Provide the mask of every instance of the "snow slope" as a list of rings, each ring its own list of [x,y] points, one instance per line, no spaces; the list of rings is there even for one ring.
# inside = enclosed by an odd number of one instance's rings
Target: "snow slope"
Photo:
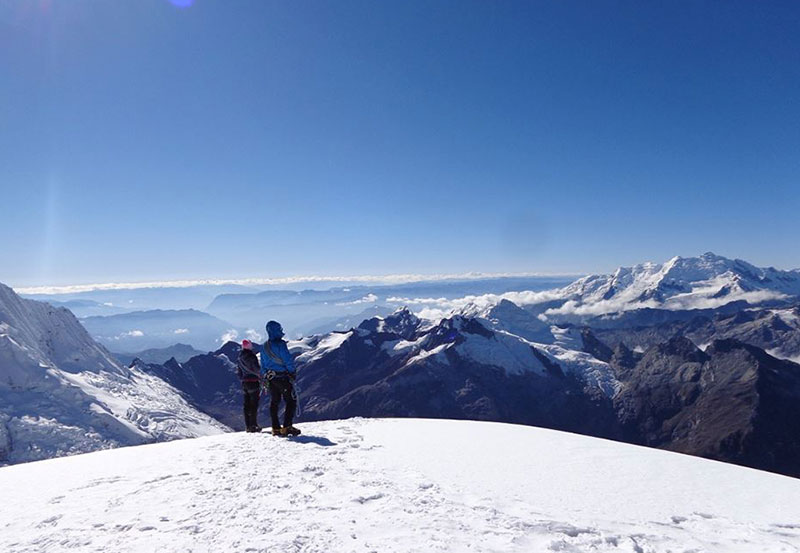
[[[20,298],[11,289],[0,284],[0,465],[35,460],[120,446],[220,433],[228,428],[193,408],[170,386],[160,379],[135,369],[125,369],[101,346],[94,341],[70,311],[44,303]]]
[[[536,428],[492,423],[410,419],[352,420],[304,424],[305,434],[297,439],[283,439],[264,434],[239,433],[107,451],[4,468],[0,472],[4,508],[0,513],[0,550],[10,553],[57,551],[171,552],[272,551],[305,553],[463,551],[500,552],[684,552],[764,553],[800,551],[800,480],[676,454]]]

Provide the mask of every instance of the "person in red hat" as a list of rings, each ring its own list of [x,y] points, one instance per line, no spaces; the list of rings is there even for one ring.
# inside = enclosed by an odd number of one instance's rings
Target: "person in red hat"
[[[253,349],[253,344],[248,340],[242,340],[242,348],[238,357],[237,372],[242,384],[244,403],[243,407],[246,432],[259,432],[263,429],[257,424],[257,416],[261,390],[260,365],[259,359]]]

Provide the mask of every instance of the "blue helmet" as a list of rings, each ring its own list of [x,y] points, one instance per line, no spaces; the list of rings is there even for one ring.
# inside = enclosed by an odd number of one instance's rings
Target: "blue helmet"
[[[270,340],[274,340],[282,338],[284,336],[284,332],[281,325],[276,321],[272,320],[266,323],[266,329],[268,336]]]

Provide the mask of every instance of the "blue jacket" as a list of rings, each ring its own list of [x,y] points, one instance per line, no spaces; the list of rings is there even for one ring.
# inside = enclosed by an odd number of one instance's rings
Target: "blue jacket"
[[[289,351],[286,342],[280,338],[276,340],[269,340],[263,344],[253,344],[253,348],[260,354],[261,375],[263,379],[268,371],[273,371],[279,374],[283,373],[288,374],[296,374],[296,370],[293,357]]]

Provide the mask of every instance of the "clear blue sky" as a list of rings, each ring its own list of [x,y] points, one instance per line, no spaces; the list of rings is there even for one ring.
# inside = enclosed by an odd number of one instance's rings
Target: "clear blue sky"
[[[800,2],[779,2],[365,1],[1,0],[0,9],[0,281],[20,285],[211,277],[418,272],[507,271],[577,272],[607,270],[619,265],[708,251],[784,268],[800,267]]]

